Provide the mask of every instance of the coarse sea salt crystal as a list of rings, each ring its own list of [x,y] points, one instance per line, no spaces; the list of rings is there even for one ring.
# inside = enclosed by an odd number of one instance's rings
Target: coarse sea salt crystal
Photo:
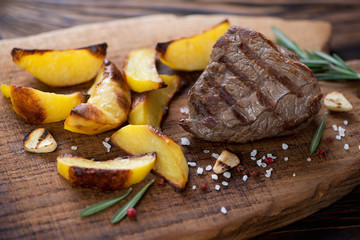
[[[256,157],[251,157],[250,159],[254,161],[256,160]]]
[[[206,171],[209,171],[213,168],[211,167],[213,166],[210,165],[206,166],[205,170],[206,168]]]
[[[267,167],[267,164],[265,163],[261,163],[261,165],[263,168]]]
[[[332,125],[332,127],[334,131],[338,131],[338,129],[337,125],[333,124],[335,125]]]
[[[284,161],[288,161],[290,159],[288,157],[284,157]]]
[[[213,180],[218,180],[218,175],[214,174],[211,175],[211,176]]]
[[[71,146],[72,151],[73,150],[77,150],[77,146]]]
[[[208,153],[210,153],[210,150],[205,149],[205,150],[202,151],[207,154]]]
[[[228,186],[229,185],[228,182],[224,181],[222,181],[222,185],[224,186]]]
[[[343,121],[344,125],[348,125],[349,121],[348,123],[348,120],[345,120]]]
[[[358,147],[360,151],[360,144]]]
[[[250,153],[251,157],[255,157],[257,154],[257,150],[255,149]]]
[[[340,135],[336,135],[336,137],[334,137],[338,140],[341,140],[341,136]]]
[[[193,185],[192,188],[194,191],[196,189],[196,185]]]
[[[271,175],[273,168],[271,168],[267,170],[266,171],[265,177],[269,178]]]
[[[229,172],[225,172],[224,171],[223,176],[229,179],[231,177],[231,173]]]
[[[309,158],[307,158],[307,161],[310,162],[312,160],[309,156]]]
[[[110,144],[104,141],[102,142],[104,146],[107,150],[107,152],[110,152],[111,146]]]
[[[192,167],[195,167],[197,165],[196,162],[188,162],[188,165]]]
[[[183,107],[181,108],[180,109],[180,113],[187,114],[189,114],[189,109],[187,107]]]
[[[261,166],[262,162],[262,160],[260,159],[255,162],[258,164],[256,165]]]
[[[197,174],[201,175],[202,174],[204,169],[202,167],[198,167],[197,170]]]
[[[190,145],[190,142],[188,138],[184,137],[182,137],[181,140],[181,145],[183,146]]]
[[[220,189],[220,185],[216,184],[215,186],[215,190],[219,191]]]
[[[287,148],[288,150],[288,145],[284,143],[282,143],[282,149],[286,150]]]
[[[220,155],[216,153],[212,153],[212,155],[211,156],[217,159],[219,156]]]
[[[293,173],[293,177],[296,177],[296,173]]]
[[[224,216],[227,212],[227,211],[225,207],[221,207],[220,211],[222,211],[220,212],[224,214]]]
[[[242,179],[245,183],[246,182],[248,178],[247,174],[246,176],[245,174]]]
[[[271,152],[270,154],[269,152],[267,155],[268,158],[271,158],[272,156]]]
[[[111,137],[106,137],[104,140],[105,142],[109,142],[110,138]]]
[[[344,147],[345,150],[349,150],[349,144],[345,144]]]

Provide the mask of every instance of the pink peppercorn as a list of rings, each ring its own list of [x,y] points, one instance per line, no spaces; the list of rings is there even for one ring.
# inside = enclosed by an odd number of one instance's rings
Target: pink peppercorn
[[[136,215],[136,210],[133,208],[129,208],[127,211],[127,216],[131,217],[135,217]]]

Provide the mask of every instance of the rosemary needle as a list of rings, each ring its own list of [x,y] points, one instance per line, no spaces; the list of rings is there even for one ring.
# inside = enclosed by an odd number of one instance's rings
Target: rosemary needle
[[[132,188],[130,188],[126,193],[122,195],[115,198],[105,200],[90,206],[79,213],[79,216],[84,217],[92,215],[96,213],[114,205],[115,204],[128,196],[132,190]]]
[[[316,150],[318,146],[322,136],[325,124],[325,119],[328,113],[326,111],[323,116],[319,125],[314,135],[310,145],[310,154],[313,154]]]
[[[154,183],[155,179],[154,179],[151,181],[143,187],[127,202],[123,205],[117,213],[115,213],[111,220],[111,223],[117,223],[123,219],[126,215],[129,208],[135,207],[135,206],[145,193],[150,186]]]
[[[276,27],[272,27],[273,32],[274,32],[278,39],[278,43],[298,55],[301,61],[306,65],[314,72],[316,76],[319,81],[324,80],[335,80],[356,79],[360,79],[360,74],[355,71],[349,66],[335,53],[330,55],[321,51],[315,50],[311,52],[302,50],[295,42],[291,40],[283,33],[278,29]]]

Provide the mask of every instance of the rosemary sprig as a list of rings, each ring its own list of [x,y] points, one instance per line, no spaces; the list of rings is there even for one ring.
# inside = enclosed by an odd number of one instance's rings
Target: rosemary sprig
[[[155,179],[154,179],[151,181],[143,187],[127,202],[123,205],[117,213],[115,213],[111,220],[111,223],[116,223],[122,220],[126,215],[129,208],[135,207],[135,206],[142,197],[149,187],[154,183]]]
[[[325,119],[328,113],[326,112],[325,112],[317,129],[314,135],[310,145],[310,154],[313,154],[316,150],[318,146],[322,136],[325,124]]]
[[[306,65],[314,72],[316,76],[319,81],[324,80],[335,80],[356,79],[360,79],[360,74],[355,71],[344,62],[338,55],[334,53],[330,55],[321,51],[316,50],[312,50],[312,52],[302,50],[295,42],[291,40],[283,33],[278,29],[276,27],[272,27],[273,32],[274,32],[278,39],[278,43],[283,46],[287,48],[299,56],[300,60]]]
[[[86,217],[94,214],[105,209],[114,205],[115,204],[128,196],[132,190],[132,188],[130,188],[126,193],[118,197],[110,199],[105,200],[90,206],[79,213],[79,216],[84,217]]]

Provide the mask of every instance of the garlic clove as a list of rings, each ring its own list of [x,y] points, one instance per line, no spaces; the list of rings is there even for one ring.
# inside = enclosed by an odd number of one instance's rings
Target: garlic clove
[[[324,99],[324,103],[327,108],[332,111],[343,112],[351,111],[353,107],[350,102],[346,99],[344,95],[339,92],[335,91],[334,91],[327,94]]]
[[[217,159],[215,164],[214,165],[213,170],[216,174],[220,174],[231,169],[241,163],[239,159],[235,154],[228,150],[224,150]]]
[[[25,135],[23,142],[24,147],[26,151],[37,153],[45,153],[52,152],[57,148],[57,144],[55,140],[49,132],[44,128],[38,128],[31,131]]]

